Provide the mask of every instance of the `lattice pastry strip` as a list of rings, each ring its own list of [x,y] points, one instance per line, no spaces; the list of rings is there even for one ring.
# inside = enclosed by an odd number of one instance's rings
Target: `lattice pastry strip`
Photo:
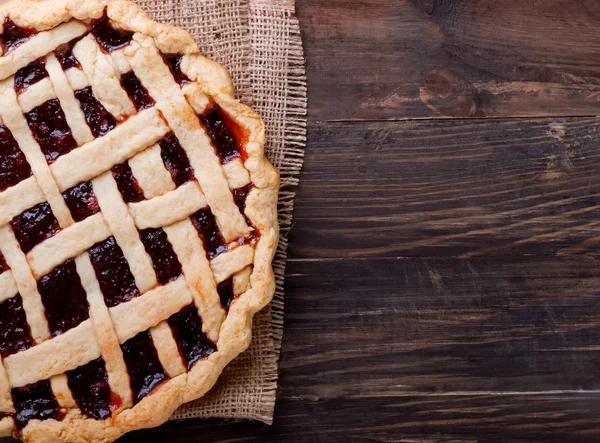
[[[104,301],[101,290],[88,254],[84,253],[76,259],[77,270],[82,280],[82,284],[86,292],[90,310],[90,317],[102,357],[105,363],[108,376],[108,382],[111,388],[121,399],[122,407],[128,407],[132,406],[132,401],[125,363],[120,352],[119,341],[108,309]]]
[[[14,74],[37,59],[46,55],[54,51],[57,47],[81,36],[88,32],[88,28],[84,24],[77,21],[70,21],[51,30],[40,32],[35,35],[25,44],[21,45],[12,51],[4,54],[0,59],[0,78],[6,78]]]
[[[36,342],[40,343],[46,340],[50,337],[50,332],[44,314],[44,310],[40,295],[38,291],[37,284],[27,260],[18,243],[10,226],[6,225],[0,228],[0,250],[11,272],[18,290],[18,296],[22,299],[21,303],[21,307],[26,317],[26,322],[29,326],[32,338]]]
[[[104,53],[92,35],[88,35],[75,44],[73,49],[73,53],[82,66],[84,71],[90,82],[93,91],[108,112],[120,121],[135,113],[136,109],[126,93],[121,87],[120,78],[116,64],[110,55]]]
[[[17,102],[17,96],[14,90],[14,77],[0,82],[0,92],[4,106],[0,106],[0,115],[16,140],[20,149],[25,155],[39,186],[59,223],[62,227],[66,227],[72,224],[73,220],[67,207],[59,191],[58,187],[50,170],[47,160],[48,155],[45,157],[38,143],[32,135],[27,121],[21,112]]]
[[[69,126],[72,130],[74,139],[80,146],[93,141],[94,137],[89,127],[86,122],[84,114],[81,108],[81,104],[76,97],[74,91],[83,89],[87,86],[87,78],[82,71],[74,67],[64,71],[59,61],[53,53],[46,58],[46,68],[51,82],[59,99],[67,121]],[[83,78],[84,86],[76,85],[77,87],[73,86],[74,80],[69,78],[69,73],[80,73]],[[77,77],[77,74],[73,75],[70,77]]]
[[[231,82],[225,69],[201,56],[190,35],[180,30],[151,22],[132,2],[114,0],[47,0],[34,7],[26,0],[1,6],[0,59],[0,165],[8,165],[0,176],[0,433],[12,433],[31,442],[56,437],[67,441],[111,441],[129,430],[161,423],[179,404],[202,396],[213,384],[225,365],[249,344],[252,316],[270,300],[274,287],[271,263],[277,240],[276,210],[278,175],[264,158],[264,129],[257,115],[233,99]]]

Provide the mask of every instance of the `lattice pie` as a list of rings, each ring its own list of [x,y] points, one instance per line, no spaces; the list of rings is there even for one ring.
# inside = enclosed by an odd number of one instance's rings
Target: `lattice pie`
[[[252,316],[270,301],[275,287],[271,264],[278,237],[276,206],[279,175],[264,157],[265,136],[262,121],[252,110],[234,100],[231,79],[224,68],[202,56],[189,33],[153,22],[134,4],[126,1],[86,0],[14,0],[0,7],[0,299],[0,432],[29,441],[112,441],[129,430],[159,425],[182,403],[201,397],[211,388],[225,366],[250,344]]]

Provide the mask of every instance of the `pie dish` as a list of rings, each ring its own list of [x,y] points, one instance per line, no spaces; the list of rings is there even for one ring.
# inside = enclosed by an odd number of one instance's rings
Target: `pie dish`
[[[135,3],[117,0],[12,0],[0,7],[0,383],[0,436],[12,435],[25,441],[110,442],[131,430],[156,426],[166,421],[179,405],[201,397],[212,387],[225,366],[249,345],[253,315],[271,301],[275,284],[271,265],[278,239],[277,210],[278,174],[264,155],[265,133],[262,121],[251,109],[235,100],[231,79],[225,68],[201,55],[192,37],[183,30],[151,21]]]

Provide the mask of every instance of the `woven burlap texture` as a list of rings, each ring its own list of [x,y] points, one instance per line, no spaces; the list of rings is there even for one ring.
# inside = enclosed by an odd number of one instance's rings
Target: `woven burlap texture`
[[[288,233],[291,226],[295,187],[301,167],[306,138],[306,85],[302,44],[293,0],[136,0],[154,19],[186,29],[194,36],[203,52],[229,69],[235,82],[238,99],[254,108],[264,119],[268,134],[267,155],[281,173],[281,189],[279,205],[279,216],[282,234],[274,263],[276,279],[276,294],[270,306],[255,316],[252,342],[249,349],[228,366],[214,388],[202,399],[183,406],[171,418],[177,420],[192,418],[223,418],[256,420],[272,424],[276,395],[278,372],[278,361],[283,329],[283,287]]]

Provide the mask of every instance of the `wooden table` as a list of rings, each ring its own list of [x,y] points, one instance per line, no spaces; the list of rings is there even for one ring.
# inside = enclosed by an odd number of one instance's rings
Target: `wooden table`
[[[198,442],[233,441],[329,442],[566,441],[599,441],[600,433],[600,120],[593,116],[600,114],[600,2],[593,0],[297,0],[305,43],[309,85],[309,140],[297,200],[286,286],[286,320],[275,426],[195,421],[132,434],[124,442]]]

